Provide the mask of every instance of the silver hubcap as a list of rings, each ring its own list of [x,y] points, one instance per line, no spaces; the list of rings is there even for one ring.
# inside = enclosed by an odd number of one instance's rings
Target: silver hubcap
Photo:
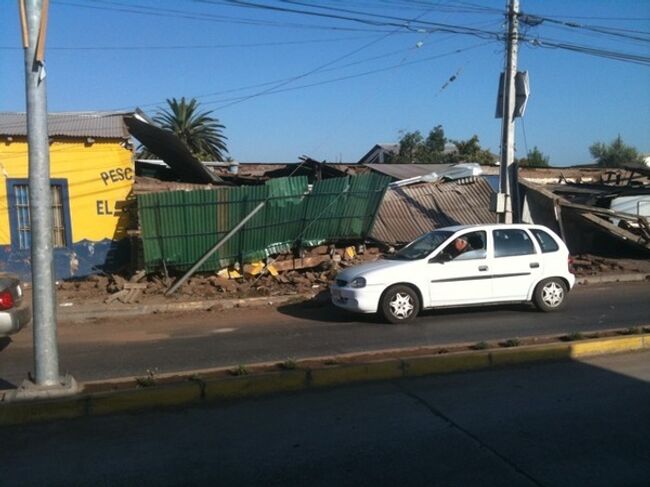
[[[542,299],[547,306],[551,307],[555,307],[559,306],[562,302],[564,297],[564,290],[560,285],[555,282],[549,282],[543,287],[542,292]]]
[[[404,293],[396,293],[393,297],[389,304],[391,313],[397,318],[402,319],[408,318],[412,314],[414,309],[414,305],[412,299],[408,294]]]

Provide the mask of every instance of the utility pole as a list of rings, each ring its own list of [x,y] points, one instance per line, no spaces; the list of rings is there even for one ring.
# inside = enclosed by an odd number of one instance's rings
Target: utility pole
[[[507,0],[508,32],[506,38],[506,65],[503,80],[503,92],[502,125],[499,197],[497,201],[501,200],[501,204],[497,203],[498,223],[512,223],[517,221],[518,208],[516,206],[516,197],[513,205],[513,197],[517,192],[517,180],[516,167],[514,163],[515,116],[516,94],[515,78],[517,71],[519,0]]]
[[[49,141],[47,122],[46,78],[44,58],[48,0],[19,0],[23,45],[25,54],[26,112],[29,170],[29,192],[31,239],[31,253],[34,363],[35,367],[34,382],[25,381],[16,392],[15,400],[64,395],[76,392],[76,382],[69,376],[62,379],[59,374],[55,295],[53,264],[52,217],[52,198],[50,186]]]

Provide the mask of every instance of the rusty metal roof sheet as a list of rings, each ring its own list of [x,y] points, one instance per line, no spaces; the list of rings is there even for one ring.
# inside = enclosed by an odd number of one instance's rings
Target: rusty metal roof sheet
[[[61,112],[61,113],[48,113],[48,132],[50,137],[58,136],[65,137],[85,137],[119,139],[129,138],[129,133],[122,118],[131,112]],[[23,137],[27,135],[26,116],[25,112],[0,112],[0,135]]]
[[[440,227],[455,225],[492,223],[496,221],[496,215],[489,211],[490,201],[493,190],[484,177],[477,177],[463,180],[421,184],[390,189],[386,193],[382,203],[379,208],[377,218],[369,237],[390,244],[404,244],[427,232]]]
[[[206,184],[224,181],[209,170],[191,153],[187,147],[175,133],[156,126],[142,111],[138,110],[133,114],[124,118],[124,122],[128,126],[130,133],[152,152],[161,158],[184,183]]]

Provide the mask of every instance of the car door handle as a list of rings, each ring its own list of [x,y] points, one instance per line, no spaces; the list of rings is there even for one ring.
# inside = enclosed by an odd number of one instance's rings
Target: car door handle
[[[540,266],[540,264],[536,262],[534,262],[529,264],[530,268],[539,268]]]
[[[486,271],[488,270],[488,266],[486,265],[482,265],[478,267],[478,270],[481,271]]]

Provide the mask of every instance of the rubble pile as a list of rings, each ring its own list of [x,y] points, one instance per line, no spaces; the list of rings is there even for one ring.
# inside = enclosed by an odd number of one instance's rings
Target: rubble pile
[[[337,247],[333,245],[323,245],[310,249],[304,250],[297,255],[283,254],[272,256],[265,260],[242,265],[236,264],[212,273],[202,273],[193,275],[172,295],[171,299],[194,300],[226,299],[311,293],[317,294],[327,289],[341,269],[378,259],[382,254],[379,248],[360,245]],[[159,274],[147,274],[142,270],[128,276],[115,274],[90,276],[84,279],[57,282],[57,296],[59,301],[70,305],[76,303],[103,302],[107,304],[127,304],[153,302],[168,299],[165,294],[178,276],[166,276]],[[650,273],[650,260],[609,258],[580,253],[572,258],[572,271],[579,277],[620,273]]]
[[[619,259],[614,259],[584,254],[586,255],[578,255],[573,258],[572,261],[573,272],[578,276],[591,276],[604,273],[625,272],[639,272],[640,269],[624,265],[624,263]]]
[[[325,290],[334,279],[338,271],[349,266],[375,260],[382,254],[378,248],[361,245],[338,247],[331,245],[324,245],[301,251],[299,255],[285,254],[271,256],[266,260],[242,265],[236,264],[210,274],[204,273],[192,275],[171,298],[200,300],[222,298],[237,298],[315,293]],[[164,295],[176,278],[159,274],[146,274],[144,270],[127,277],[116,274],[91,276],[82,280],[58,282],[58,301],[80,302],[99,301],[107,304],[116,303],[132,304],[164,299]]]

